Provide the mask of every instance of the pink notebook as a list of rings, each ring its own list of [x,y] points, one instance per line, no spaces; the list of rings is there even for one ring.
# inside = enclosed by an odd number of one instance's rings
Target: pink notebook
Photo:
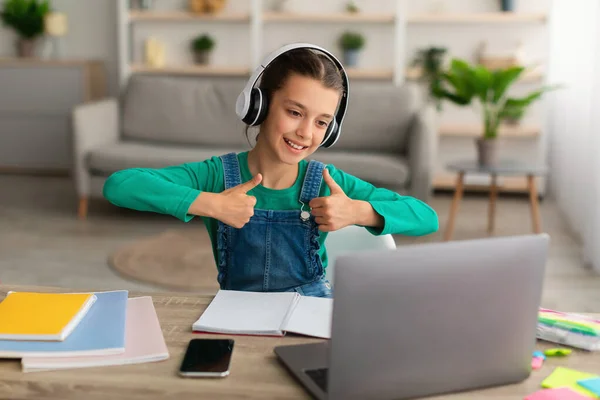
[[[151,297],[146,297],[131,298],[127,300],[125,340],[125,353],[101,356],[63,357],[46,357],[42,358],[30,357],[25,357],[21,360],[23,372],[30,372],[91,367],[133,364],[160,361],[170,358],[168,351]]]
[[[556,388],[554,389],[544,389],[536,392],[524,398],[524,400],[585,400],[589,398],[578,393],[568,388]]]

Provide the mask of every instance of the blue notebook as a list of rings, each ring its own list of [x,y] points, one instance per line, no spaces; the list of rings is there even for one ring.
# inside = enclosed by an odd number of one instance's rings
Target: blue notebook
[[[128,296],[128,290],[95,293],[97,300],[70,335],[63,342],[22,341],[6,340],[0,340],[0,358],[21,358],[25,356],[42,357],[103,355],[118,354],[125,352],[125,331],[126,311]]]

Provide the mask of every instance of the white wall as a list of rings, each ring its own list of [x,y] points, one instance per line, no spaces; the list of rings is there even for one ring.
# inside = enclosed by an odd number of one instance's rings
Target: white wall
[[[109,89],[111,93],[116,93],[117,83],[117,52],[116,13],[116,2],[112,0],[51,0],[54,9],[67,14],[69,18],[69,34],[64,40],[65,57],[70,58],[90,58],[104,60],[109,78]],[[16,37],[9,28],[1,27],[0,32],[0,56],[14,56],[14,41]],[[4,0],[0,0],[0,4],[4,4]]]
[[[597,245],[600,238],[600,206],[597,202],[600,198],[600,141],[597,137],[600,133],[600,54],[600,4],[595,0],[582,0],[575,2],[564,0],[556,0],[556,11],[552,28],[553,41],[550,73],[554,80],[564,83],[565,87],[552,96],[552,112],[549,122],[551,133],[551,189],[568,221],[573,230],[581,235],[584,245],[585,258],[600,272],[600,252]]]

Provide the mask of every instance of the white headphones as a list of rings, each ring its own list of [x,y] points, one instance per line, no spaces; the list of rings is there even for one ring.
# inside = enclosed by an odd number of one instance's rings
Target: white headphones
[[[274,51],[265,57],[259,66],[252,74],[243,90],[239,95],[236,102],[236,113],[241,120],[248,125],[253,126],[261,124],[266,117],[268,110],[268,99],[265,93],[259,88],[255,88],[254,86],[267,66],[280,55],[293,49],[304,48],[315,49],[325,54],[337,67],[341,73],[343,82],[344,88],[338,109],[335,114],[334,118],[327,128],[324,138],[321,144],[322,147],[330,147],[337,142],[341,132],[341,127],[347,107],[349,86],[347,74],[342,65],[336,57],[325,49],[315,45],[307,43],[294,43],[282,47]]]

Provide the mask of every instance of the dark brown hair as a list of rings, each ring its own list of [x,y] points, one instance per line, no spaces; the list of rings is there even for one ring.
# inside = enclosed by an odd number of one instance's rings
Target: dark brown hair
[[[322,53],[306,48],[299,48],[287,52],[279,56],[265,68],[260,80],[259,87],[269,100],[273,98],[273,93],[283,87],[290,75],[294,73],[306,77],[312,78],[322,83],[324,87],[338,90],[341,95],[345,90],[341,73],[331,59]],[[246,127],[246,135],[248,138],[248,131],[249,127]]]

